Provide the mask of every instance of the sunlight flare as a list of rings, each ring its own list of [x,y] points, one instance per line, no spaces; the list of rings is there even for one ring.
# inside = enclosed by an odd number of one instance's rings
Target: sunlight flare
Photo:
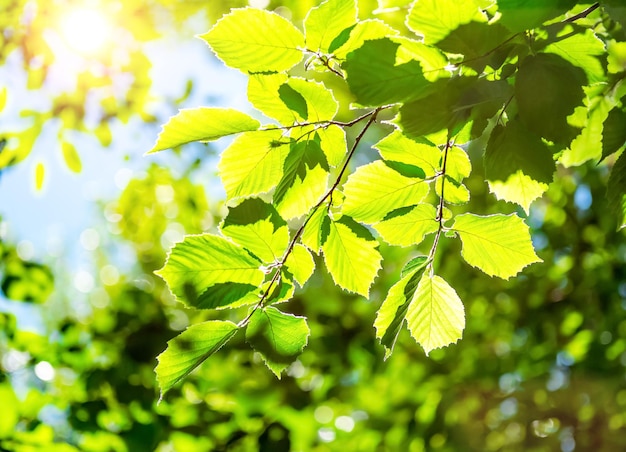
[[[101,51],[105,48],[107,43],[111,38],[111,26],[105,15],[99,10],[88,8],[82,8],[68,11],[61,20],[61,32],[64,39],[71,48],[80,53],[86,55],[92,55]]]

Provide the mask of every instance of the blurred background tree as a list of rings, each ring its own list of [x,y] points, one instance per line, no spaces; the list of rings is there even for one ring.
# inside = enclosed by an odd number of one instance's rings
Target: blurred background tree
[[[0,314],[0,450],[15,451],[201,451],[460,450],[613,451],[626,449],[626,237],[616,230],[606,202],[607,167],[590,164],[561,171],[545,196],[534,204],[529,218],[538,255],[545,261],[510,281],[494,280],[468,267],[451,244],[438,266],[465,301],[467,323],[462,342],[426,356],[404,330],[391,358],[385,362],[372,325],[378,303],[340,292],[322,268],[292,302],[291,312],[307,316],[312,330],[309,346],[279,382],[241,339],[206,362],[156,406],[155,359],[168,340],[190,324],[216,314],[189,310],[175,303],[153,271],[162,266],[166,249],[183,234],[214,230],[225,210],[205,182],[214,171],[202,157],[215,150],[200,148],[198,160],[174,156],[173,168],[151,165],[141,177],[131,180],[117,198],[100,201],[94,227],[102,238],[90,254],[95,287],[76,299],[65,262],[53,257],[27,260],[7,233],[0,231],[0,272],[2,295],[16,303],[32,303],[45,320],[35,328],[22,328],[23,320],[7,312]],[[69,91],[56,93],[47,83],[57,59],[43,30],[54,30],[53,19],[73,6],[63,3],[8,1],[3,3],[1,60],[7,70],[13,57],[24,66],[18,81],[51,101],[38,111],[26,108],[19,114],[31,123],[25,128],[2,128],[4,148],[0,153],[0,170],[24,161],[45,126],[58,130],[57,146],[71,170],[91,151],[68,151],[70,130],[96,135],[104,146],[115,146],[115,139],[106,132],[109,122],[137,115],[152,124],[149,100],[160,93],[151,92],[149,64],[140,45],[165,33],[186,33],[185,22],[196,16],[211,23],[231,7],[245,6],[248,2],[161,2],[103,2],[118,36],[136,43],[123,48],[125,63],[96,59],[76,75],[77,82]],[[380,300],[396,279],[411,250],[382,248],[387,264],[372,290],[372,300]],[[476,168],[468,184],[473,194],[470,209],[485,212],[514,209],[490,196],[480,168]],[[362,14],[384,18],[395,25],[393,10],[410,2],[360,2]],[[284,1],[256,5],[278,10],[297,22],[315,2]],[[19,95],[4,88],[3,94],[19,111]],[[132,76],[123,89],[113,87],[124,73]],[[95,89],[95,113],[87,113]],[[160,99],[172,108],[176,99]]]

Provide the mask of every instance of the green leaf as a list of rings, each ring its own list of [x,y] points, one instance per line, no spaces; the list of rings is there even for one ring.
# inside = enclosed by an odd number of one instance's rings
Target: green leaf
[[[303,231],[301,240],[302,244],[317,254],[321,251],[320,250],[328,235],[329,218],[328,217],[328,203],[324,203],[313,212],[312,213]]]
[[[165,280],[170,290],[177,300],[191,307],[204,308],[226,307],[239,301],[263,282],[264,274],[259,268],[261,263],[243,248],[229,241],[222,237],[210,234],[187,236],[182,242],[178,243],[170,250],[165,265],[155,273]],[[237,296],[229,295],[222,301],[217,300],[212,293],[216,284],[220,294],[225,294],[231,287]]]
[[[233,199],[243,197],[248,197],[265,193],[273,189],[282,178],[284,161],[288,153],[290,140],[283,137],[280,129],[258,132],[249,132],[238,136],[222,154],[218,167],[219,173],[228,198]]]
[[[305,119],[299,113],[289,108],[282,99],[279,94],[280,87],[287,83],[289,77],[283,73],[261,73],[250,75],[248,82],[247,96],[250,103],[258,110],[270,118],[276,119],[281,125],[290,125]]]
[[[499,214],[488,216],[479,216],[471,214],[457,215],[451,229],[457,232],[462,242],[462,255],[466,262],[491,276],[496,276],[506,279],[516,275],[526,266],[542,260],[535,254],[531,240],[528,227],[521,218],[514,214],[508,215]]]
[[[534,180],[545,183],[551,183],[556,166],[550,149],[540,138],[532,133],[518,120],[511,120],[504,126],[499,125],[494,128],[489,139],[485,153],[485,166],[486,176],[489,181],[507,181],[510,176],[520,171]]]
[[[211,30],[199,37],[207,42],[215,53],[226,65],[244,72],[259,72],[286,71],[301,61],[304,44],[304,35],[286,19],[275,13],[260,9],[244,8],[234,10],[221,18]]]
[[[363,106],[377,106],[395,103],[418,97],[424,91],[428,89],[430,84],[424,76],[421,64],[416,60],[409,60],[398,64],[397,55],[400,44],[387,38],[371,41],[367,41],[359,48],[348,55],[343,67],[346,71],[348,84],[358,103]]]
[[[607,195],[609,206],[613,209],[617,216],[617,226],[618,230],[626,227],[626,153],[623,152],[617,160],[611,170],[611,172],[607,186]]]
[[[602,66],[601,59],[606,53],[605,45],[595,34],[591,29],[584,29],[568,25],[559,33],[559,37],[563,36],[567,39],[559,39],[545,47],[544,51],[558,55],[569,62],[585,71],[589,84],[593,84],[604,81],[605,75],[605,71]]]
[[[349,35],[346,40],[339,42],[339,38],[333,42],[333,46],[329,47],[329,51],[334,53],[335,57],[343,61],[349,53],[361,47],[367,41],[375,40],[397,35],[400,33],[381,20],[371,19],[367,19],[358,22],[355,26],[349,29]]]
[[[82,164],[79,156],[75,146],[68,142],[64,141],[61,144],[63,157],[68,169],[75,173],[80,173],[82,169]]]
[[[207,107],[187,109],[179,110],[178,114],[170,118],[168,122],[164,125],[155,145],[148,153],[149,154],[175,147],[188,143],[198,141],[204,142],[216,140],[222,137],[243,132],[257,130],[260,125],[258,121],[243,113],[236,110]]]
[[[515,33],[535,28],[539,26],[546,21],[562,14],[569,10],[576,4],[576,0],[498,0],[498,10],[502,15],[500,22],[510,30]]]
[[[402,275],[401,279],[391,287],[377,314],[374,326],[376,329],[376,336],[381,342],[385,349],[385,360],[390,356],[405,319],[410,304],[417,285],[421,278],[428,263],[428,258],[425,256],[418,256],[409,262],[407,265],[410,269]]]
[[[609,113],[603,124],[602,139],[602,159],[621,149],[626,143],[626,112],[618,108],[614,108]]]
[[[566,117],[572,114],[577,106],[582,105],[584,94],[582,86],[586,84],[586,77],[584,71],[557,55],[541,53],[526,57],[521,64],[516,77],[515,90],[520,119],[530,131],[549,140],[559,143],[568,144],[579,132],[568,124]]]
[[[317,134],[320,138],[320,146],[326,157],[327,162],[331,167],[335,167],[339,165],[347,155],[347,146],[346,133],[344,129],[337,125],[333,124],[325,128],[317,129]]]
[[[345,201],[342,207],[342,212],[360,222],[371,224],[382,220],[387,213],[398,208],[415,205],[421,202],[427,195],[429,191],[429,185],[421,179],[406,177],[389,167],[381,160],[359,167],[348,179],[344,186]]]
[[[465,314],[462,302],[453,288],[442,278],[436,275],[432,277],[424,271],[414,292],[406,294],[407,298],[411,297],[406,316],[407,324],[412,336],[423,348],[427,355],[434,349],[444,347],[461,339],[463,330],[465,326]]]
[[[445,177],[441,177],[436,180],[435,187],[435,193],[441,198],[442,196],[447,204],[460,205],[469,202],[470,196],[469,190],[461,183],[454,180],[446,175]]]
[[[471,174],[472,166],[468,155],[463,149],[457,146],[452,146],[447,150],[446,165],[445,170],[446,176],[459,183],[461,182]]]
[[[229,208],[228,214],[223,221],[221,227],[222,233],[250,252],[266,265],[280,260],[289,242],[289,230],[287,224],[274,207],[257,198],[245,200],[235,207]]]
[[[459,26],[473,21],[480,22],[486,21],[485,15],[481,12],[477,3],[472,0],[420,0],[413,3],[406,19],[406,24],[410,30],[419,35],[424,37],[424,43],[431,44],[439,42]]]
[[[15,251],[6,251],[2,254],[2,264],[0,273],[1,281],[0,288],[5,297],[11,300],[21,301],[40,304],[45,302],[53,292],[54,288],[54,276],[49,268],[38,263],[22,260]]]
[[[527,214],[529,214],[530,206],[534,200],[542,196],[544,192],[548,190],[548,184],[537,181],[526,175],[520,170],[508,176],[504,181],[488,181],[490,192],[494,194],[497,199],[515,203],[521,206]]]
[[[372,226],[379,234],[384,241],[391,245],[400,246],[412,246],[420,244],[426,235],[436,232],[438,228],[437,215],[436,208],[430,204],[424,203],[411,208],[398,209],[386,216],[384,220]]]
[[[315,263],[311,254],[305,246],[296,244],[286,260],[285,265],[288,270],[293,276],[300,287],[303,287],[304,285],[312,275],[315,269]]]
[[[286,368],[300,355],[307,344],[310,333],[306,318],[284,313],[273,307],[265,307],[254,311],[246,328],[246,341],[252,346],[254,350],[260,353],[269,369],[280,379],[282,371]]]
[[[328,236],[322,247],[326,266],[335,283],[344,289],[368,297],[370,288],[381,266],[382,257],[376,248],[378,243],[367,229],[344,215],[339,221],[331,221]]]
[[[399,130],[393,130],[395,131],[388,135],[373,146],[379,153],[384,160],[403,163],[421,168],[424,172],[424,178],[430,178],[434,176],[439,169],[441,164],[441,152],[436,146],[429,142],[422,142],[410,138],[406,136]]]
[[[274,193],[273,199],[280,214],[287,219],[291,219],[304,215],[316,205],[327,190],[329,174],[329,167],[320,145],[319,135],[316,139],[299,141],[292,144],[291,149],[284,163],[283,177],[278,184]]]
[[[157,357],[158,363],[155,369],[157,379],[161,392],[159,401],[163,400],[164,395],[177,383],[188,375],[210,356],[216,352],[234,336],[238,330],[237,325],[231,322],[214,320],[201,323],[190,326],[185,331],[169,341],[167,349]]]
[[[306,48],[312,51],[319,51],[322,53],[328,53],[331,45],[341,32],[355,24],[357,20],[356,0],[327,0],[309,11],[304,21],[304,25],[306,38]]]

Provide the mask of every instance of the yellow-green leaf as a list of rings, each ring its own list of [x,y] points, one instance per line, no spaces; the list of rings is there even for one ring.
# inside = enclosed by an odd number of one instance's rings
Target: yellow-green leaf
[[[76,173],[80,173],[82,169],[82,164],[80,158],[76,149],[74,145],[68,142],[64,141],[61,144],[63,157],[66,165],[71,171]]]

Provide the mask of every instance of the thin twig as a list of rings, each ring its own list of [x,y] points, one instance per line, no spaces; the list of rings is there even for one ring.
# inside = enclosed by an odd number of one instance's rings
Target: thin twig
[[[441,177],[441,192],[437,212],[436,220],[438,223],[438,228],[427,260],[430,262],[430,272],[432,277],[433,269],[432,262],[433,262],[440,238],[444,228],[443,223],[443,216],[445,204],[444,192],[445,188],[445,181],[447,160],[448,152],[452,145],[453,144],[449,136],[444,151],[441,171],[438,176]]]
[[[599,8],[600,4],[601,3],[595,3],[580,13],[577,14],[562,21],[564,23],[571,23],[583,18],[585,18],[592,12],[598,8]]]

